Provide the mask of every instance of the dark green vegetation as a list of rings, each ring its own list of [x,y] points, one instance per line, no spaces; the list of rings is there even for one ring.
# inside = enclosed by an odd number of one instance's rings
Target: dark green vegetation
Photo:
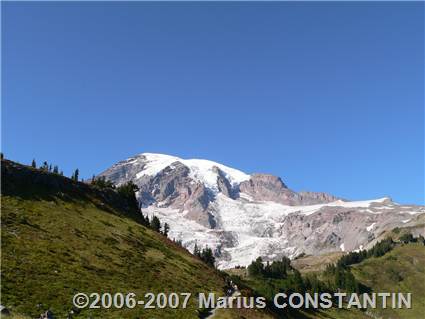
[[[279,279],[285,279],[288,275],[288,271],[293,269],[291,265],[290,259],[286,257],[283,258],[279,261],[275,261],[271,263],[267,262],[265,266],[262,259],[263,258],[259,257],[248,266],[248,272],[251,277],[261,277]]]
[[[131,181],[117,187],[110,181],[103,177],[96,178],[93,176],[90,184],[94,187],[101,190],[115,190],[122,197],[127,199],[127,201],[132,202],[134,207],[138,206],[138,203],[135,194],[139,189],[137,185],[136,185]],[[148,227],[157,232],[167,236],[170,229],[169,225],[165,222],[162,226],[158,217],[154,216],[149,221],[149,217],[144,215],[140,211],[140,220],[142,225]]]
[[[423,236],[415,237],[408,233],[404,233],[396,239],[388,238],[382,240],[368,251],[352,252],[342,256],[334,263],[329,264],[324,271],[307,273],[302,275],[285,258],[281,261],[264,264],[260,257],[247,268],[247,277],[232,276],[233,280],[246,289],[250,290],[250,294],[265,296],[268,302],[268,307],[281,318],[368,318],[372,317],[381,318],[421,318],[421,314],[425,313],[425,244]],[[412,293],[413,309],[378,309],[374,310],[342,309],[333,308],[316,311],[281,310],[274,308],[272,301],[275,294],[282,292],[289,294],[293,292],[327,292],[332,293],[337,291],[362,293],[366,292],[395,292]]]
[[[352,266],[352,272],[358,281],[366,285],[372,287],[373,291],[396,292],[412,292],[412,309],[377,309],[372,312],[376,318],[387,318],[414,319],[423,318],[425,311],[425,248],[422,244],[414,243],[398,245],[392,250],[383,256],[376,258],[375,257],[367,259],[361,263]]]
[[[36,169],[4,160],[2,166],[2,303],[14,312],[34,317],[49,308],[58,318],[64,318],[72,308],[72,296],[77,292],[124,292],[133,292],[141,297],[147,292],[217,292],[221,295],[225,283],[221,274],[162,235],[142,225],[141,215],[131,196],[126,196],[111,188],[94,187],[44,170]],[[144,310],[140,307],[123,310],[83,310],[75,318],[163,318],[197,318],[195,298],[191,298],[188,309]]]
[[[208,265],[212,267],[214,267],[215,263],[215,258],[212,249],[208,247],[206,247],[201,250],[195,242],[194,252],[193,250],[193,255],[198,257],[201,260]]]

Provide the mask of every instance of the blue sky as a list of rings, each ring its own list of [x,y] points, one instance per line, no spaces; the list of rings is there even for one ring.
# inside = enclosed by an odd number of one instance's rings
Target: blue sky
[[[294,190],[324,191],[350,199],[367,199],[389,195],[397,202],[424,204],[424,3],[337,3],[288,3],[98,3],[2,3],[2,149],[7,158],[30,164],[33,157],[40,163],[45,160],[57,164],[68,174],[78,166],[84,178],[100,172],[116,162],[141,152],[160,152],[188,158],[207,158],[248,172],[265,172],[279,175]]]

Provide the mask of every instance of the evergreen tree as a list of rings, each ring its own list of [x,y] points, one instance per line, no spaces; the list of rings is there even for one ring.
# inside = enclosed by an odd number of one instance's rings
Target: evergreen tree
[[[60,172],[61,177],[62,176],[64,175],[62,169]]]
[[[78,181],[79,179],[79,169],[77,168],[74,173],[73,175],[73,179],[74,181]]]
[[[393,249],[394,243],[392,239],[393,238],[388,238],[386,239],[385,239],[376,244],[372,249],[367,252],[367,257],[378,257],[382,256],[391,250]]]
[[[91,184],[96,186],[102,189],[110,188],[114,190],[115,186],[111,181],[107,180],[105,176],[100,177],[96,179],[94,175],[93,176],[91,180]],[[128,188],[126,184],[122,186],[125,188],[119,188],[118,191],[119,193],[128,199],[134,199],[135,201],[135,197],[134,192],[138,190],[132,188],[132,187]]]
[[[44,161],[42,166],[40,168],[45,171],[48,171],[49,166],[48,165],[47,161]]]
[[[411,233],[406,233],[404,234],[400,237],[400,241],[405,244],[409,243],[410,242],[414,242],[416,241]]]
[[[36,168],[36,163],[35,159],[33,159],[31,165],[33,168]]]
[[[323,290],[322,285],[316,274],[313,274],[311,275],[305,279],[305,285],[308,290],[313,293],[318,293],[323,292],[324,288]]]
[[[161,226],[159,218],[155,216],[153,216],[151,221],[150,224],[150,228],[157,232],[160,232],[161,228]]]
[[[251,263],[248,267],[248,274],[253,277],[255,277],[262,276],[264,272],[264,268],[263,261],[261,257],[258,257],[256,260]]]
[[[208,247],[207,247],[203,249],[201,253],[201,260],[208,265],[212,267],[216,266],[215,265],[215,258],[213,254],[212,249]]]
[[[58,166],[56,164],[53,169],[53,173],[58,174],[59,172]]]
[[[345,291],[352,293],[358,293],[359,291],[359,287],[358,283],[355,278],[351,271],[345,271],[344,274],[344,287]]]
[[[193,254],[194,255],[198,257],[201,257],[201,253],[199,248],[196,242],[195,243]]]
[[[136,193],[139,189],[137,185],[136,185],[131,181],[128,182],[118,187],[117,188],[117,192],[127,198],[135,196],[135,191]]]
[[[343,288],[344,286],[344,276],[343,269],[341,266],[337,266],[335,269],[334,276],[334,286],[338,288]]]
[[[4,155],[3,152],[0,152],[0,157],[2,161],[4,159]]]
[[[248,271],[251,276],[261,276],[267,278],[282,279],[286,279],[288,270],[292,269],[290,262],[290,258],[284,257],[279,261],[274,261],[271,263],[267,261],[266,265],[264,266],[261,258],[257,258],[257,260],[251,263],[252,264],[248,267]]]
[[[300,272],[298,270],[294,269],[294,290],[297,292],[305,292],[305,287],[303,279]]]
[[[291,269],[290,263],[290,259],[286,257],[284,257],[279,261],[275,261],[270,264],[269,271],[267,275],[266,276],[271,278],[282,279],[286,278],[288,269]]]
[[[135,194],[139,189],[137,185],[136,185],[131,181],[128,182],[120,186],[116,189],[118,193],[126,199],[130,207],[131,207],[135,210],[139,211],[139,205]],[[106,183],[110,183],[111,186],[114,187],[112,183],[113,182],[106,181],[103,177],[103,181]],[[99,180],[96,180],[96,184],[97,182]]]
[[[50,163],[48,170],[50,172],[52,172],[52,166]]]
[[[146,223],[146,219],[145,215],[141,212],[140,211],[141,217],[141,224],[144,226],[149,227],[149,223]]]
[[[163,230],[163,235],[167,237],[168,235],[168,233],[170,229],[170,227],[168,223],[164,223]]]

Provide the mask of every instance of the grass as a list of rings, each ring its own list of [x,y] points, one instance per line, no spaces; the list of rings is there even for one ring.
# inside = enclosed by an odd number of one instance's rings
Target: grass
[[[19,313],[36,316],[48,308],[56,315],[64,316],[72,307],[72,296],[77,292],[134,292],[140,297],[147,292],[222,292],[223,278],[213,270],[167,239],[127,218],[104,212],[91,203],[62,201],[26,200],[8,196],[2,196],[2,303]],[[183,310],[164,309],[160,311],[144,310],[139,308],[124,310],[102,310],[83,311],[76,317],[87,318],[90,314],[96,318],[117,318],[118,314],[120,318],[151,318],[155,315],[162,318],[197,318],[195,300],[191,301],[189,309]]]
[[[360,264],[353,267],[352,271],[356,278],[368,286],[372,287],[375,292],[393,292],[412,293],[412,309],[382,309],[370,310],[376,317],[391,318],[413,319],[422,318],[425,311],[425,246],[417,244],[408,244],[406,245],[398,246],[384,256],[377,258],[371,258],[366,260]]]
[[[361,319],[371,318],[394,319],[415,319],[422,318],[425,311],[425,248],[422,244],[411,243],[399,245],[383,256],[376,258],[369,258],[356,265],[352,266],[352,272],[361,283],[372,288],[372,292],[393,292],[412,293],[412,309],[383,309],[378,303],[378,309],[370,309],[366,311],[353,308],[349,309],[330,308],[317,311],[293,310],[278,311],[277,315],[281,318],[300,319]],[[245,269],[237,269],[229,272],[234,275],[241,276],[243,284],[260,294],[269,298],[278,292],[288,284],[285,279],[265,279],[248,277]],[[319,272],[323,265],[318,266],[325,261],[334,262],[336,257],[332,255],[317,256],[317,261],[312,257],[303,257],[300,261],[293,263],[301,268],[306,272]],[[318,265],[315,271],[314,265]]]
[[[225,285],[224,274],[210,267],[164,236],[141,225],[137,210],[111,190],[103,191],[58,175],[45,172],[9,161],[2,161],[1,231],[2,257],[1,303],[12,312],[11,318],[37,318],[47,310],[51,310],[56,318],[66,318],[73,307],[72,298],[75,293],[135,293],[140,301],[146,293],[192,293],[187,308],[144,309],[140,306],[130,309],[85,309],[75,314],[72,318],[133,318],[198,318],[198,303],[196,297],[199,292],[222,294]],[[225,310],[221,314],[235,318],[242,318],[238,312]],[[247,318],[256,318],[249,309]]]
[[[308,273],[317,273],[325,270],[325,269],[328,264],[334,263],[345,253],[341,252],[331,252],[333,253],[328,253],[316,256],[306,256],[298,258],[292,261],[291,265],[298,270],[303,274]]]
[[[140,299],[148,292],[189,292],[194,295],[200,292],[216,292],[221,294],[224,284],[223,276],[163,236],[141,225],[137,211],[112,190],[103,191],[58,175],[38,170],[9,161],[2,161],[2,222],[1,226],[2,254],[2,302],[13,314],[34,317],[49,309],[58,317],[65,317],[73,307],[72,298],[76,292],[121,293],[135,292]],[[140,306],[133,309],[83,310],[74,318],[150,318],[154,317],[169,318],[197,318],[196,299],[192,297],[186,309],[143,310]]]
[[[114,193],[104,193],[68,179],[18,165],[17,173],[10,167],[2,161],[1,235],[2,245],[2,283],[1,290],[2,304],[12,311],[12,318],[26,318],[37,317],[49,308],[57,318],[64,318],[72,308],[72,297],[76,292],[123,293],[135,292],[140,299],[147,292],[159,293],[188,292],[193,293],[187,309],[145,309],[138,307],[131,309],[106,309],[83,310],[73,318],[198,318],[196,294],[200,292],[223,294],[224,276],[219,272],[209,267],[180,247],[161,235],[141,225],[136,215]],[[376,310],[371,313],[375,318],[414,319],[420,318],[425,312],[425,247],[415,244],[399,246],[382,257],[368,259],[352,267],[352,271],[357,279],[377,292],[413,292],[413,309],[396,309]],[[333,309],[310,312],[302,311],[281,313],[283,318],[358,319],[371,317],[360,310]],[[277,317],[265,311],[229,309],[216,311],[215,319],[257,319]],[[337,256],[327,255],[317,259],[307,256],[293,262],[305,272],[318,271],[327,263],[334,261]],[[259,291],[263,283],[245,277],[247,271],[239,268],[234,275],[241,275],[247,287],[241,290],[248,296],[251,289]],[[285,285],[284,281],[274,282],[276,291]],[[273,293],[264,290],[263,295]]]

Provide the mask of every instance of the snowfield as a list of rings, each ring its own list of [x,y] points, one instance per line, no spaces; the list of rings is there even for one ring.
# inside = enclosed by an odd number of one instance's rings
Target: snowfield
[[[143,211],[151,216],[156,214],[162,222],[166,222],[171,226],[170,237],[182,241],[184,245],[189,251],[193,250],[195,243],[202,247],[207,246],[220,250],[223,256],[228,256],[227,260],[218,258],[218,268],[225,269],[237,266],[247,266],[260,255],[266,259],[277,259],[283,255],[293,258],[302,253],[302,248],[291,245],[290,239],[285,232],[282,232],[281,228],[285,222],[285,217],[291,214],[301,214],[307,216],[315,213],[325,207],[365,208],[385,202],[387,198],[366,201],[350,202],[338,201],[326,204],[303,206],[288,206],[272,202],[263,202],[247,201],[247,195],[235,200],[218,193],[212,208],[219,223],[218,229],[211,229],[185,218],[183,213],[167,208],[159,208],[152,205]],[[224,234],[231,234],[233,243],[225,248],[221,239]],[[381,207],[377,206],[371,213],[380,214],[387,210],[385,206]],[[376,226],[375,222],[365,228],[370,233]],[[343,242],[337,247],[342,251],[347,251]],[[363,249],[363,245],[359,244],[356,249]]]
[[[160,172],[160,171],[176,162],[180,162],[190,168],[190,176],[195,180],[203,183],[212,190],[217,191],[217,174],[212,168],[217,167],[223,171],[226,175],[226,177],[232,185],[237,185],[244,181],[249,180],[250,176],[240,171],[215,162],[201,159],[182,159],[178,157],[163,154],[143,153],[142,155],[147,159],[145,168],[136,175],[137,179],[145,175],[154,176]]]
[[[333,200],[325,200],[319,195],[315,205],[297,205],[301,202],[281,201],[269,196],[273,191],[280,196],[290,196],[297,193],[287,188],[282,193],[282,186],[274,176],[266,174],[258,179],[241,171],[212,161],[200,159],[182,159],[178,157],[163,154],[143,153],[116,164],[101,174],[118,185],[130,180],[144,187],[145,194],[136,193],[142,208],[142,212],[150,216],[157,215],[163,225],[166,221],[170,226],[169,238],[181,241],[189,251],[193,251],[195,243],[200,247],[208,246],[215,250],[218,268],[223,269],[238,266],[247,266],[260,255],[265,260],[275,260],[285,256],[293,258],[302,253],[317,254],[335,251],[349,251],[366,249],[383,231],[408,224],[414,224],[417,215],[425,213],[425,206],[398,205],[386,197],[363,201],[353,201]],[[227,182],[236,193],[236,197],[222,191]],[[183,176],[176,173],[183,170],[175,170],[177,162],[187,167]],[[150,183],[151,177],[157,177],[161,180]],[[150,201],[143,202],[147,192]],[[224,184],[219,187],[219,177]],[[208,223],[211,218],[215,223]],[[242,182],[245,188],[240,187]],[[251,187],[255,188],[253,193]]]

